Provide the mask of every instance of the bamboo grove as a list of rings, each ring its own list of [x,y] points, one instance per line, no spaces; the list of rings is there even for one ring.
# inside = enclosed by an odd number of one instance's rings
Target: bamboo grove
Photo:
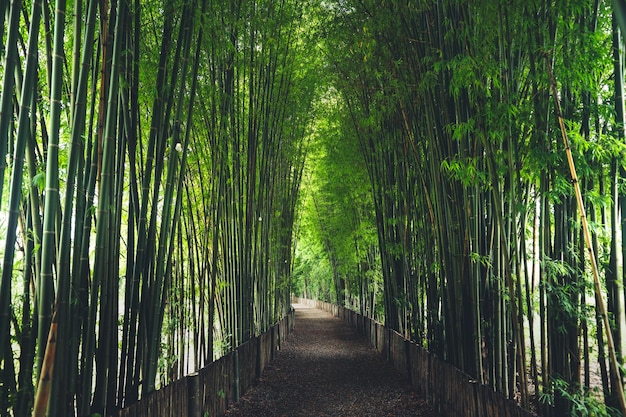
[[[313,93],[313,59],[304,52],[310,40],[300,21],[308,6],[300,1],[116,0],[13,0],[0,3],[0,150],[0,235],[3,239],[0,296],[0,416],[109,415],[172,380],[199,369],[274,324],[287,311],[290,300],[289,278],[292,262],[292,231],[305,154]]]
[[[306,165],[303,214],[294,273],[294,291],[357,308],[411,338],[482,382],[546,416],[622,415],[620,396],[624,380],[611,362],[601,304],[605,300],[619,367],[623,365],[625,350],[624,269],[626,229],[624,177],[624,41],[617,22],[623,15],[622,2],[583,1],[386,1],[345,1],[328,8],[321,19],[329,76],[322,102],[333,103],[333,116],[316,130],[329,132],[316,141],[320,149]],[[590,263],[559,123],[560,113],[570,142],[602,282],[601,301],[594,289]],[[340,172],[332,158],[339,150],[357,149],[360,157],[343,158]],[[350,184],[343,173],[352,170],[355,181]]]
[[[577,0],[316,1],[312,0],[0,0],[0,232],[2,261],[0,283],[0,416],[109,415],[173,380],[202,367],[272,325],[287,310],[291,293],[332,300],[383,321],[482,382],[546,416],[619,415],[623,379],[610,359],[609,334],[620,366],[626,349],[625,268],[626,251],[624,111],[624,41],[618,22],[626,23],[623,1]],[[587,250],[574,187],[581,187],[594,251]],[[579,176],[573,183],[562,139],[561,118]],[[595,293],[588,253],[596,253],[603,288]]]

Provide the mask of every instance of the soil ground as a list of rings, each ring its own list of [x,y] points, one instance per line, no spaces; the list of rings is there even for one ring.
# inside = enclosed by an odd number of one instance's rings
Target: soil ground
[[[358,417],[414,416],[421,417],[438,417],[424,399],[419,397],[406,378],[392,368],[368,342],[347,324],[325,312],[305,305],[295,304],[296,314],[295,329],[283,344],[282,349],[276,353],[275,360],[268,365],[258,383],[250,388],[240,400],[227,411],[226,416],[295,417],[351,416]]]

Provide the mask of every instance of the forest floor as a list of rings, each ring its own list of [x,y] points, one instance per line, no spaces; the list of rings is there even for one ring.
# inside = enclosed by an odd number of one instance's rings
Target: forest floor
[[[297,303],[295,329],[283,344],[282,349],[276,353],[275,360],[268,365],[259,381],[247,391],[243,397],[226,412],[226,417],[245,416],[276,417],[368,416],[372,417],[401,416],[438,417],[424,399],[420,398],[406,378],[392,368],[368,342],[347,324],[325,312]]]

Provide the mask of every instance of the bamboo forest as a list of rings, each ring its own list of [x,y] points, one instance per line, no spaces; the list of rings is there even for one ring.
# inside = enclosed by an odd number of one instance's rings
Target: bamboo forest
[[[626,2],[595,0],[0,0],[0,240],[0,416],[109,416],[175,380],[204,367],[270,327],[289,311],[292,295],[332,302],[384,323],[477,380],[542,416],[618,416],[626,413],[623,389],[626,378],[626,132],[625,128]]]

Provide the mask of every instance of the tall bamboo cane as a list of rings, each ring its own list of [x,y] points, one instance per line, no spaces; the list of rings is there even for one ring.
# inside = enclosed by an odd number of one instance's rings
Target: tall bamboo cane
[[[29,30],[28,53],[22,86],[20,108],[15,147],[13,157],[13,166],[10,187],[9,216],[7,225],[0,285],[0,360],[9,353],[4,351],[9,333],[11,289],[16,231],[19,214],[19,206],[21,198],[22,178],[24,164],[24,154],[30,133],[30,115],[32,98],[34,93],[37,65],[39,29],[42,10],[42,0],[37,0],[32,3],[31,24]]]
[[[592,270],[594,281],[594,287],[599,308],[606,331],[607,344],[609,356],[609,361],[612,372],[616,375],[620,375],[619,364],[616,355],[614,343],[609,320],[602,292],[597,263],[586,216],[586,213],[574,162],[564,123],[557,91],[556,82],[552,70],[549,57],[546,55],[546,64],[551,86],[552,95],[555,103],[555,108],[567,158],[582,223],[584,237]],[[619,399],[622,415],[626,415],[626,400],[624,396],[623,387],[621,383],[621,378],[617,378],[619,382],[615,388]]]
[[[9,13],[8,14],[9,6],[9,2],[2,2],[0,5],[0,34],[4,34],[5,25],[6,23],[5,21],[6,17]],[[0,46],[0,60],[1,60],[4,53],[4,45]]]
[[[77,369],[78,342],[77,338],[70,343],[70,326],[76,326],[79,316],[70,314],[71,282],[77,283],[77,279],[70,271],[70,250],[72,243],[71,235],[75,216],[73,212],[76,181],[79,167],[82,163],[84,156],[84,142],[83,135],[85,126],[88,79],[91,71],[91,62],[93,54],[93,45],[97,4],[96,0],[90,0],[88,7],[88,14],[85,25],[86,31],[83,43],[84,47],[79,67],[72,75],[72,81],[76,86],[72,116],[71,144],[63,208],[65,212],[62,219],[57,262],[58,286],[56,298],[57,318],[59,322],[59,353],[56,357],[55,365],[62,379],[57,378],[53,381],[51,396],[51,409],[54,413],[57,409],[56,403],[60,402],[59,414],[67,413],[65,400],[73,395],[74,384],[69,384],[69,380],[74,380]],[[79,245],[82,228],[76,228],[75,242]],[[74,43],[81,44],[77,38]],[[81,262],[76,258],[75,263]]]
[[[46,411],[50,397],[51,386],[53,379],[55,358],[58,338],[57,337],[58,323],[55,311],[49,331],[49,333],[45,351],[45,355],[40,374],[32,415],[32,417],[43,417],[46,415]]]
[[[11,118],[9,115],[12,107],[13,89],[15,81],[15,68],[19,60],[17,45],[17,41],[19,37],[19,20],[22,4],[22,0],[12,0],[9,19],[8,33],[5,46],[7,48],[2,85],[2,90],[0,94],[0,155],[4,155],[8,142],[9,129]],[[4,179],[4,174],[6,166],[6,160],[3,156],[0,160],[0,208],[2,204],[2,199]],[[4,14],[2,9],[0,13]],[[7,7],[8,3],[3,6]]]
[[[158,242],[155,273],[154,297],[152,301],[157,308],[151,327],[148,331],[150,338],[148,345],[148,366],[144,381],[150,391],[154,390],[160,347],[161,332],[167,295],[167,282],[170,278],[171,256],[172,247],[175,237],[174,233],[177,222],[176,216],[172,217],[174,194],[177,187],[175,179],[180,166],[178,152],[175,148],[179,145],[180,133],[180,123],[184,106],[182,101],[185,97],[189,57],[191,51],[190,44],[193,27],[190,18],[194,10],[192,5],[188,5],[183,12],[177,49],[181,49],[183,54],[182,59],[182,67],[180,71],[180,86],[173,123],[174,127],[170,141],[165,189],[163,200],[162,219]],[[183,173],[178,173],[181,177]]]
[[[44,214],[44,231],[42,243],[42,268],[38,283],[39,291],[38,307],[39,311],[39,354],[38,359],[40,363],[45,361],[37,389],[37,400],[33,412],[33,416],[44,415],[49,401],[56,350],[58,321],[51,325],[53,290],[53,269],[56,241],[55,229],[59,198],[58,158],[60,125],[62,83],[63,81],[63,58],[65,23],[65,0],[57,0],[55,6],[54,43],[54,50],[50,99],[51,104],[50,125],[46,170],[46,188]],[[63,288],[65,280],[70,280],[68,276],[61,279],[60,284]],[[56,415],[56,406],[51,407],[52,415]],[[66,213],[69,217],[72,213]],[[58,319],[56,312],[54,316]]]
[[[96,236],[96,253],[94,263],[93,287],[91,297],[93,303],[99,287],[101,294],[100,319],[102,320],[110,307],[105,304],[116,298],[111,295],[111,300],[107,300],[109,283],[117,273],[110,258],[111,253],[110,248],[112,235],[116,232],[112,228],[114,216],[113,210],[113,195],[116,146],[117,137],[118,103],[120,83],[120,63],[126,12],[126,2],[120,2],[118,6],[111,57],[110,85],[108,90],[103,141],[101,177],[97,213]],[[86,366],[83,390],[83,394],[86,399],[93,393],[93,407],[96,412],[103,412],[106,407],[106,387],[108,380],[108,357],[110,342],[102,335],[107,335],[107,330],[101,321],[100,323],[97,352],[98,358],[95,378],[96,382],[95,392],[89,389],[93,370],[91,366]],[[93,353],[93,339],[87,351],[87,360],[91,360]],[[89,328],[88,338],[95,338],[93,327]],[[80,411],[85,414],[85,409]]]

